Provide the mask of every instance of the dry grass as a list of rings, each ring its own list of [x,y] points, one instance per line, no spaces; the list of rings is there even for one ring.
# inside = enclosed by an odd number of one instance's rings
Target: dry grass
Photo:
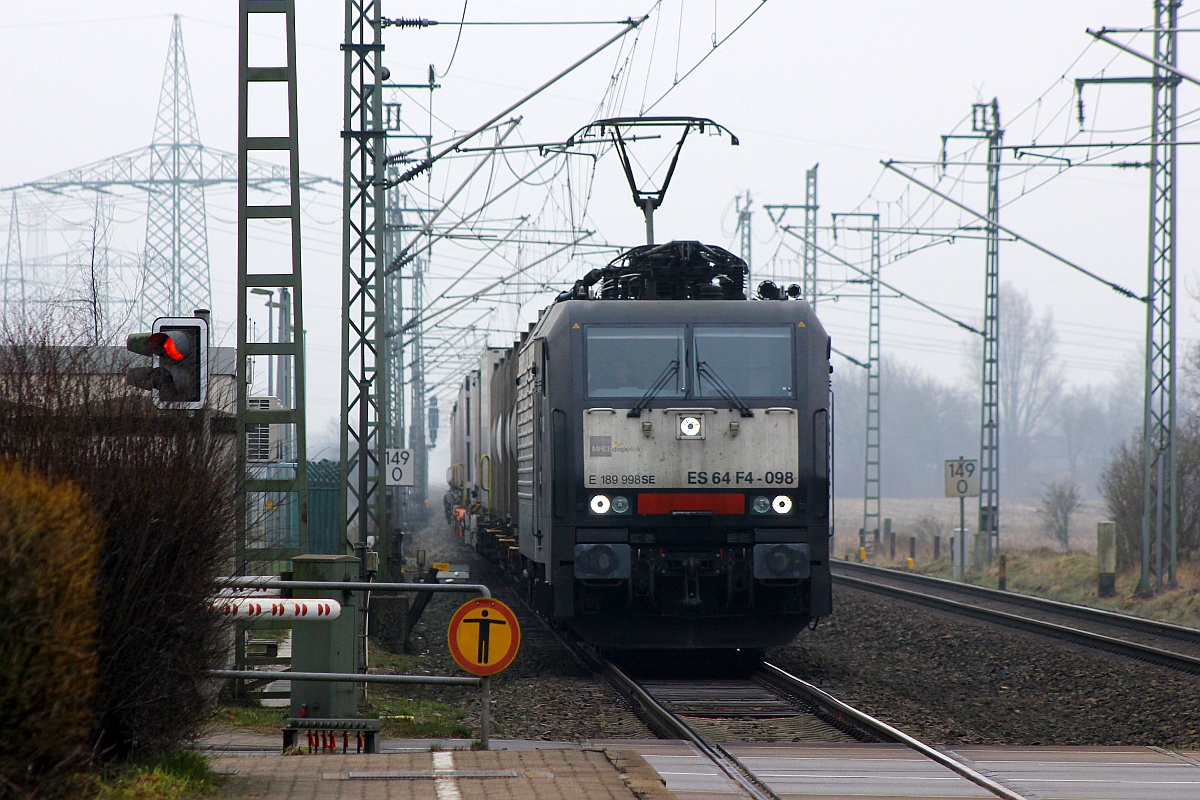
[[[922,535],[922,518],[929,518],[936,522],[943,540],[942,547],[948,547],[947,538],[952,530],[959,527],[959,504],[956,499],[944,498],[882,499],[881,504],[882,517],[892,518],[892,529],[897,533],[897,551],[907,555],[910,536],[918,536],[918,555],[932,555],[932,541]],[[1004,500],[1001,508],[1000,533],[1002,547],[1026,550],[1046,548],[1061,552],[1062,548],[1045,532],[1037,511],[1038,499]],[[858,531],[863,526],[863,502],[861,498],[838,498],[835,508],[836,533],[833,552],[840,558],[849,550],[857,547]],[[1102,498],[1093,498],[1084,501],[1070,522],[1070,544],[1072,550],[1095,552],[1096,523],[1106,518]],[[977,498],[968,498],[965,507],[966,528],[970,531],[977,529],[978,503]]]
[[[1001,541],[1007,564],[1007,589],[1013,591],[1200,628],[1200,563],[1180,562],[1177,573],[1177,586],[1148,597],[1134,597],[1139,575],[1137,569],[1118,572],[1114,598],[1098,598],[1097,564],[1095,554],[1095,524],[1102,519],[1102,501],[1088,501],[1072,523],[1072,550],[1064,551],[1039,529],[1035,500],[1008,502],[1003,509]],[[918,536],[916,571],[949,579],[952,569],[949,557],[949,532],[959,524],[957,502],[950,499],[931,500],[885,500],[882,505],[884,513],[891,516],[897,536],[897,551],[894,560],[884,553],[870,557],[871,564],[904,568],[909,551],[909,536]],[[834,557],[857,559],[857,532],[862,520],[861,500],[838,501],[839,535],[835,540]],[[931,525],[929,516],[943,524],[941,557],[934,561],[932,540],[926,532]],[[970,581],[995,588],[998,584],[998,563],[994,563],[980,575],[970,577]],[[977,509],[967,508],[968,529],[974,528],[970,518]]]

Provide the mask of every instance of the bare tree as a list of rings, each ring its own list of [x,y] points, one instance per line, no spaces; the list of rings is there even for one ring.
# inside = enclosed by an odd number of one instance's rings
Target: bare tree
[[[1008,489],[1020,495],[1032,494],[1038,487],[1030,464],[1036,456],[1034,442],[1049,426],[1058,425],[1051,412],[1061,396],[1062,370],[1055,353],[1057,338],[1050,309],[1039,319],[1028,294],[1006,282],[1000,289],[999,404],[1002,464]],[[978,376],[982,358],[982,343],[977,341],[972,348],[972,372]]]
[[[1109,433],[1109,419],[1108,410],[1099,398],[1103,397],[1103,391],[1088,384],[1061,394],[1061,401],[1056,409],[1058,431],[1061,435],[1068,476],[1073,481],[1080,479],[1080,474],[1089,455],[1102,454],[1102,450],[1097,451],[1097,445],[1104,447],[1109,440],[1104,434]]]
[[[1038,515],[1042,522],[1045,534],[1058,542],[1065,549],[1069,549],[1069,527],[1071,517],[1081,504],[1081,498],[1078,487],[1068,478],[1056,478],[1045,485],[1037,510]]]
[[[1001,326],[1000,347],[1000,407],[1002,431],[1010,445],[1015,444],[1020,448],[1015,455],[1025,448],[1047,420],[1047,411],[1058,402],[1063,373],[1055,352],[1057,337],[1054,327],[1052,313],[1048,308],[1040,319],[1036,318],[1029,296],[1010,284],[1004,284],[1000,291]]]

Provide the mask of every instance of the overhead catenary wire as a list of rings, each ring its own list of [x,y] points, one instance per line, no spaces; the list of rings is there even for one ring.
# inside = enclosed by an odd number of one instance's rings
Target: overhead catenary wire
[[[1100,276],[1017,233],[971,208],[898,168],[890,161],[883,161],[883,166],[890,169],[929,192],[938,196],[966,212],[994,226],[998,229],[1057,261],[1107,286],[1121,295],[1144,302],[1148,299],[1140,296],[1121,286]]]
[[[880,286],[881,286],[941,317],[963,329],[979,335],[984,335],[978,329],[945,313],[917,298],[875,277]],[[867,278],[871,278],[870,273],[805,237],[790,226],[781,226],[781,230],[801,240],[821,253]]]
[[[643,17],[637,20],[631,18],[625,22],[625,29],[611,37],[602,44],[500,112],[478,127],[463,135],[440,151],[435,155],[429,155],[418,164],[405,172],[398,178],[388,182],[389,186],[407,182],[429,169],[437,160],[450,153],[501,119],[507,116],[533,98],[571,73],[580,66],[641,25],[647,19]]]

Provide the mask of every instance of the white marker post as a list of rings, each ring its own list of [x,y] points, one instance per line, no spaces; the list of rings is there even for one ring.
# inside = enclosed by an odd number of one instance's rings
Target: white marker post
[[[963,580],[966,562],[965,497],[978,497],[980,493],[978,460],[967,460],[960,456],[957,460],[945,460],[945,496],[950,497],[958,497],[960,501],[960,527],[956,530],[952,556],[953,568],[953,579],[957,581]]]

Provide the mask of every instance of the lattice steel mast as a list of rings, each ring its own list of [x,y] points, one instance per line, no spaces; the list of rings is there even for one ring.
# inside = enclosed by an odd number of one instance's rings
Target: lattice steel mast
[[[418,318],[411,330],[411,390],[410,441],[415,461],[415,473],[414,500],[423,502],[428,495],[428,439],[426,382],[426,347],[424,337],[424,323]],[[415,318],[424,312],[424,283],[428,262],[426,257],[419,257],[413,261],[414,267],[411,284],[412,310]]]
[[[301,252],[300,189],[296,71],[295,0],[239,0],[238,242],[237,353],[237,432],[238,464],[248,465],[247,443],[249,426],[259,424],[280,425],[284,433],[285,457],[295,459],[274,466],[271,472],[249,472],[239,495],[238,523],[241,529],[239,568],[249,574],[266,574],[269,566],[308,552],[307,468],[306,452],[304,331]],[[249,153],[257,151],[286,155],[290,176],[287,203],[263,205],[250,203]],[[286,129],[280,136],[249,135],[250,85],[283,84],[288,102]],[[283,14],[286,43],[285,65],[249,66],[250,14]],[[248,510],[257,507],[255,495],[282,506],[298,523],[298,539],[293,543],[247,542]],[[255,357],[280,361],[281,384],[288,378],[292,384],[276,387],[280,397],[291,402],[275,409],[249,408],[249,375],[251,360]],[[252,342],[249,334],[248,305],[252,289],[265,288],[279,292],[280,324],[278,341]],[[276,259],[250,258],[251,228],[285,220],[289,226],[290,257],[284,270]]]
[[[747,266],[746,286],[752,291],[753,283],[751,279],[752,273],[752,215],[751,206],[753,201],[749,190],[745,190],[744,202],[741,194],[735,198],[735,206],[737,214],[737,230],[739,235],[740,251],[740,256]]]
[[[149,180],[156,185],[148,193],[143,289],[137,312],[144,325],[158,315],[189,315],[195,308],[212,308],[204,187],[200,179],[205,174],[197,121],[182,39],[180,17],[175,15],[150,151]]]
[[[386,342],[384,268],[385,152],[386,142],[381,85],[388,75],[382,66],[381,15],[379,0],[347,0],[345,7],[343,165],[343,311],[340,463],[342,487],[340,506],[344,539],[358,548],[366,548],[369,536],[376,536],[381,563],[387,563],[387,509],[381,469],[388,437],[382,405],[388,396],[388,372],[385,366]]]
[[[881,358],[880,325],[881,320],[880,289],[881,245],[879,213],[848,212],[832,214],[835,238],[838,218],[861,217],[870,219],[871,251],[869,274],[868,358],[867,365],[864,490],[863,530],[871,537],[881,530]]]
[[[1176,585],[1177,534],[1178,524],[1177,467],[1174,443],[1176,394],[1176,194],[1177,86],[1183,80],[1198,84],[1198,80],[1178,70],[1177,29],[1180,0],[1154,0],[1153,55],[1148,56],[1105,35],[1114,29],[1088,30],[1092,36],[1150,63],[1154,68],[1150,77],[1104,77],[1075,79],[1076,90],[1093,83],[1149,84],[1152,90],[1150,156],[1148,293],[1142,300],[1147,303],[1142,450],[1143,464],[1143,490],[1141,532],[1141,568],[1136,593],[1149,594],[1164,585]],[[1084,123],[1081,93],[1079,103],[1080,126]]]
[[[804,224],[805,235],[803,255],[803,275],[802,282],[803,294],[815,311],[819,293],[817,282],[817,251],[813,244],[816,240],[818,219],[817,178],[819,164],[815,164],[812,168],[806,171],[805,188],[805,203],[803,209],[805,213]]]
[[[1154,59],[1169,66],[1167,71],[1154,64],[1151,84],[1153,94],[1150,159],[1150,225],[1143,447],[1143,499],[1141,572],[1137,592],[1146,593],[1163,587],[1165,558],[1168,585],[1175,586],[1178,517],[1176,460],[1174,444],[1176,390],[1175,376],[1176,350],[1176,173],[1177,89],[1180,79],[1177,73],[1177,25],[1180,0],[1155,0]]]
[[[988,561],[999,548],[1000,461],[999,382],[1000,315],[999,302],[999,189],[1002,131],[998,101],[995,97],[990,104],[973,104],[973,131],[986,135],[988,141],[985,278],[984,285],[984,312],[981,395],[979,532],[986,536]]]

